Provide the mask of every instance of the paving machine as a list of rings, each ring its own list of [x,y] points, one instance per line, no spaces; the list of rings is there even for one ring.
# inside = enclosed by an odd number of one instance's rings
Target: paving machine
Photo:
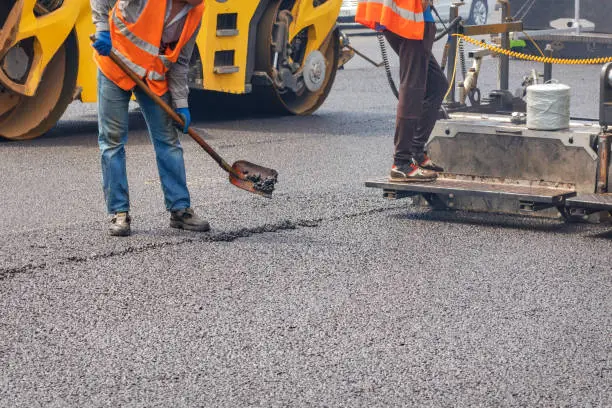
[[[563,217],[569,220],[608,221],[612,210],[612,173],[610,168],[612,112],[612,64],[603,65],[600,79],[600,121],[571,120],[569,127],[558,130],[535,130],[527,126],[524,113],[530,114],[522,97],[508,91],[509,65],[508,55],[499,54],[498,88],[481,99],[477,86],[478,60],[487,54],[498,50],[491,47],[484,47],[470,52],[475,61],[474,67],[459,84],[460,98],[456,100],[454,86],[450,89],[444,104],[446,109],[433,131],[427,146],[428,152],[445,170],[435,182],[416,182],[402,183],[390,182],[385,179],[367,181],[365,186],[382,189],[384,197],[391,199],[413,197],[417,204],[423,204],[442,209],[511,213]],[[510,50],[510,32],[523,32],[522,22],[510,20],[506,10],[502,15],[502,23],[479,26],[465,26],[461,22],[454,27],[448,58],[449,78],[456,78],[457,39],[462,35],[501,34],[499,49]],[[501,0],[502,5],[507,5],[507,0]]]
[[[191,65],[189,84],[193,90],[207,91],[213,102],[226,95],[251,95],[246,100],[251,106],[264,107],[279,113],[303,115],[312,113],[323,103],[331,89],[338,66],[349,60],[353,52],[342,47],[342,36],[335,25],[342,0],[212,0],[206,2],[206,8]],[[16,140],[36,138],[54,126],[72,101],[96,102],[96,70],[89,38],[95,31],[92,21],[89,0],[3,0],[0,13],[0,137]]]

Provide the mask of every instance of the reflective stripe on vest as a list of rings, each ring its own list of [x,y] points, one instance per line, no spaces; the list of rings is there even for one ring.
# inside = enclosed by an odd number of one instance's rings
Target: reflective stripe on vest
[[[421,0],[359,0],[355,21],[373,29],[377,29],[381,26],[390,31],[402,37],[409,39],[415,39],[419,40],[423,39],[425,27],[423,9]]]
[[[371,3],[380,4],[384,7],[390,8],[394,13],[398,14],[401,18],[415,22],[424,22],[424,17],[423,12],[418,12],[412,11],[408,9],[400,7],[394,0],[358,0],[359,3]]]
[[[118,56],[121,61],[125,64],[140,77],[144,77],[146,74],[146,69],[136,64],[117,50],[113,48],[113,52]]]
[[[166,79],[166,75],[154,71],[150,71],[147,76],[148,79],[155,81],[162,81]]]
[[[140,38],[130,31],[121,19],[117,17],[115,10],[113,10],[112,17],[114,23],[123,36],[124,36],[131,42],[136,46],[143,51],[155,56],[159,55],[159,47],[156,46]]]

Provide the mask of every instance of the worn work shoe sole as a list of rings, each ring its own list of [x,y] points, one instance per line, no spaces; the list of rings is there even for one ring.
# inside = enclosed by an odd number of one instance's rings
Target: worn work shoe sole
[[[422,178],[410,177],[389,177],[387,181],[394,182],[408,183],[413,182],[431,182],[436,181],[437,177]]]
[[[110,236],[118,236],[122,237],[129,236],[131,232],[130,224],[131,220],[130,216],[126,213],[118,213],[113,216],[110,227],[109,226],[108,232]]]
[[[200,232],[205,232],[210,230],[210,226],[208,222],[202,219],[196,215],[192,208],[187,208],[183,210],[172,211],[170,219],[170,227],[174,228]]]
[[[129,228],[125,229],[126,228],[110,228],[109,231],[109,235],[114,236],[118,236],[122,237],[129,236],[131,232]]]
[[[416,164],[407,164],[409,165],[396,166],[394,165],[391,170],[388,180],[392,182],[400,182],[404,183],[411,182],[431,182],[436,180],[439,175],[435,172],[418,167]]]
[[[171,220],[170,223],[170,227],[178,229],[182,229],[191,231],[204,232],[208,231],[210,230],[210,226],[208,222],[204,222],[199,224],[194,225],[185,223],[186,222],[175,220]]]

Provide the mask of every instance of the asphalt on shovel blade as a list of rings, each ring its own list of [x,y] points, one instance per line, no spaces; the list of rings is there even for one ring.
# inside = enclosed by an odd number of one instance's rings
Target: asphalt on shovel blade
[[[231,172],[229,176],[230,182],[237,187],[268,198],[271,198],[272,193],[278,180],[278,172],[275,170],[261,166],[245,161],[237,161],[231,166],[235,171],[243,177],[237,178]]]

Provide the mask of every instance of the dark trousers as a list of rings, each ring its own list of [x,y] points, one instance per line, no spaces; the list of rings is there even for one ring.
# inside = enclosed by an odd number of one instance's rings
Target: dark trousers
[[[448,82],[438,63],[432,53],[432,49],[436,32],[435,23],[426,23],[424,40],[408,40],[389,31],[384,32],[385,37],[393,49],[399,56],[400,64],[400,81],[396,123],[394,164],[402,164],[410,162],[412,158],[421,163],[424,158],[426,144],[438,118],[438,112],[448,87]]]

